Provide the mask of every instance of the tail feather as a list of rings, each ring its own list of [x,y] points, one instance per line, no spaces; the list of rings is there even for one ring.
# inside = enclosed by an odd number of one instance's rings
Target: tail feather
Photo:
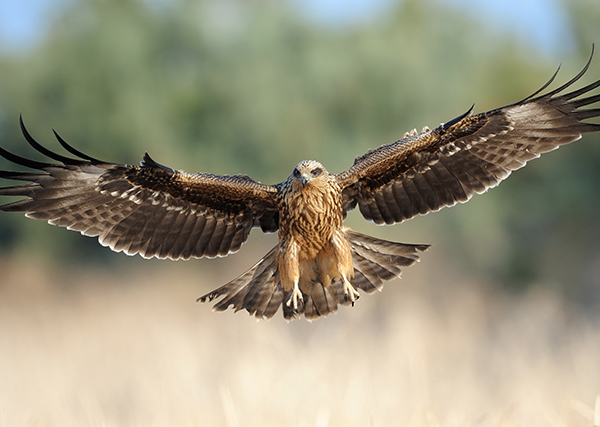
[[[383,280],[390,280],[400,275],[401,269],[393,263],[391,258],[374,251],[373,249],[369,249],[359,246],[355,246],[353,253],[353,264],[356,259],[355,268],[365,267],[369,266],[362,273],[377,277]]]
[[[302,307],[298,311],[298,312],[293,314],[293,317],[287,317],[285,314],[286,310],[284,310],[284,318],[299,318],[303,313],[307,320],[312,320],[318,318],[320,315],[318,311],[314,300],[313,299],[311,294],[303,293],[304,302]]]
[[[348,229],[345,233],[353,248],[353,260],[355,277],[352,283],[360,289],[368,293],[382,290],[384,280],[389,280],[400,276],[401,272],[400,267],[408,267],[419,261],[418,251],[426,251],[430,245],[419,245],[398,243],[379,239]]]
[[[276,246],[256,264],[240,276],[219,288],[198,298],[197,301],[204,302],[211,301],[222,296],[226,296],[213,307],[217,311],[223,311],[232,306],[236,312],[245,308],[250,314],[260,318],[269,318],[274,315],[283,299],[283,292],[280,285],[276,259]]]
[[[278,310],[283,300],[283,290],[281,286],[277,286],[269,299],[266,304],[263,311],[260,313],[257,310],[257,314],[261,315],[262,318],[271,318]]]
[[[354,286],[364,291],[369,294],[373,293],[376,291],[381,291],[383,288],[383,281],[375,276],[368,276],[363,273],[355,266],[355,276],[353,282]]]
[[[312,320],[338,311],[338,305],[348,305],[352,304],[345,294],[342,280],[338,280],[326,286],[317,281],[303,281],[300,287],[304,302],[296,309],[286,304],[291,295],[291,291],[285,292],[281,285],[276,256],[279,245],[277,245],[255,265],[240,276],[221,287],[199,298],[198,301],[205,302],[224,297],[213,308],[218,311],[223,311],[232,306],[236,312],[245,309],[252,315],[260,319],[271,318],[281,307],[286,320],[300,318],[303,314],[307,320]],[[352,285],[368,294],[382,290],[384,281],[401,275],[401,267],[409,267],[419,260],[417,252],[427,250],[429,245],[414,245],[398,243],[382,240],[347,229],[345,233],[351,244],[353,251],[352,257],[354,270],[354,278],[350,280]]]
[[[304,299],[304,315],[308,320],[312,320],[322,316],[326,316],[330,313],[336,313],[338,302],[336,297],[331,294],[331,287],[324,287],[320,282],[312,282],[308,285],[301,288]]]

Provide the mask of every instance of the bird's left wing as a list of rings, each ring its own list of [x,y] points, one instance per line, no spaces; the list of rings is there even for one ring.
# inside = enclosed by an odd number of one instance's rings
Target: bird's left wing
[[[469,200],[474,193],[482,193],[494,186],[528,161],[556,148],[579,139],[582,133],[600,131],[600,124],[582,122],[583,120],[600,116],[600,109],[584,109],[580,108],[600,101],[600,95],[581,97],[600,85],[600,80],[567,94],[560,94],[582,77],[590,65],[591,57],[584,69],[568,83],[546,94],[537,97],[553,80],[556,74],[539,90],[529,97],[515,104],[473,116],[468,112],[432,130],[425,130],[419,134],[414,133],[394,143],[382,146],[356,159],[352,168],[335,176],[343,191],[345,210],[351,210],[358,204],[361,212],[365,218],[379,224],[391,224],[462,202]]]
[[[170,169],[155,162],[146,154],[140,166],[123,165],[99,161],[76,150],[56,135],[62,146],[77,158],[66,157],[51,151],[37,143],[20,122],[25,139],[39,152],[60,163],[47,163],[29,160],[0,149],[0,155],[12,162],[38,171],[31,172],[0,171],[0,178],[32,182],[28,185],[0,188],[0,195],[24,196],[28,198],[0,206],[1,211],[22,211],[30,218],[47,220],[50,224],[62,226],[89,236],[97,236],[100,243],[116,251],[122,251],[131,255],[138,253],[147,258],[152,257],[178,259],[223,256],[238,250],[247,239],[250,231],[255,226],[260,226],[264,231],[273,232],[279,227],[275,201],[276,188],[256,182],[246,176],[219,176],[208,174],[190,174]]]

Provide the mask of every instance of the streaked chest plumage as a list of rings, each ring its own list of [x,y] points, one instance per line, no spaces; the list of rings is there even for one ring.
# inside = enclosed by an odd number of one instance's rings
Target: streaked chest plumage
[[[341,193],[335,181],[331,178],[326,185],[301,187],[291,185],[284,188],[280,200],[280,239],[292,239],[300,246],[301,252],[308,254],[320,251],[330,244],[334,232],[342,227],[343,217],[341,198]]]

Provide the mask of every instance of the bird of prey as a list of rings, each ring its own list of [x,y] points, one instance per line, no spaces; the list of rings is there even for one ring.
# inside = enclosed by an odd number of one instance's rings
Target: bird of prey
[[[139,166],[110,163],[86,155],[69,145],[55,132],[58,142],[73,158],[53,152],[36,142],[20,122],[24,137],[34,149],[56,162],[43,162],[27,159],[0,149],[0,154],[10,161],[35,171],[0,171],[0,178],[31,182],[25,185],[0,188],[0,195],[26,197],[20,200],[0,206],[1,211],[23,211],[27,216],[97,237],[101,244],[117,251],[149,257],[180,259],[224,256],[238,250],[247,239],[252,228],[259,227],[265,232],[278,232],[278,243],[255,265],[234,280],[198,299],[203,302],[223,297],[214,307],[219,311],[232,307],[236,311],[244,309],[258,318],[271,318],[281,306],[285,319],[304,317],[310,320],[336,312],[339,305],[353,305],[359,297],[358,289],[368,293],[383,289],[383,281],[398,277],[401,269],[418,261],[418,253],[429,246],[397,243],[374,238],[354,231],[342,225],[347,213],[357,206],[365,219],[380,224],[393,224],[470,199],[474,193],[483,193],[541,154],[579,139],[583,133],[600,131],[600,124],[583,121],[600,116],[600,109],[582,108],[600,101],[600,95],[590,95],[590,91],[600,86],[600,80],[579,89],[565,93],[589,68],[591,58],[580,73],[559,88],[543,94],[558,72],[539,90],[522,101],[472,116],[472,109],[432,130],[412,131],[399,140],[357,157],[349,169],[340,173],[329,173],[321,163],[311,160],[298,163],[284,182],[274,185],[264,185],[244,175],[220,176],[207,173],[190,174],[158,164],[146,152]]]

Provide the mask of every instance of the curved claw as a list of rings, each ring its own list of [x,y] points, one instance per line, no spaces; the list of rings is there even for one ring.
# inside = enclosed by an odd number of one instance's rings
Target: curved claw
[[[286,306],[290,307],[291,306],[296,312],[300,306],[301,307],[304,302],[303,299],[302,293],[299,288],[297,283],[294,283],[294,288],[292,289],[292,293],[290,297],[286,303]]]
[[[350,301],[352,305],[353,307],[355,302],[355,301],[359,299],[360,295],[353,285],[349,282],[345,276],[343,276],[343,280],[344,300],[346,301]]]

